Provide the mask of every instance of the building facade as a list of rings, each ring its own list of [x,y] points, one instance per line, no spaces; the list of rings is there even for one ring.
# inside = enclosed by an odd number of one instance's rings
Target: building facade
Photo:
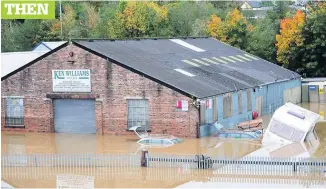
[[[87,118],[94,118],[93,122],[88,120],[76,121],[76,124],[81,124],[86,121],[90,128],[84,128],[80,125],[70,125],[73,128],[56,128],[64,132],[76,132],[120,134],[134,134],[127,129],[132,125],[132,120],[136,124],[140,124],[155,133],[162,133],[168,130],[168,133],[184,137],[196,137],[196,125],[198,121],[198,111],[195,107],[189,106],[189,111],[185,112],[175,109],[176,100],[185,100],[190,101],[189,97],[186,97],[174,91],[130,71],[111,63],[106,60],[73,45],[69,45],[48,56],[25,69],[18,72],[6,79],[2,81],[2,122],[2,131],[54,132],[56,130],[55,125],[55,121],[64,122],[66,118],[55,120],[54,116],[56,109],[72,109],[74,108],[55,106],[63,100],[73,105],[73,100],[88,101],[96,108],[90,109],[86,103],[80,107],[93,111],[94,116],[88,116]],[[53,92],[52,83],[52,70],[73,70],[75,69],[89,69],[91,73],[91,92],[87,93],[71,93]],[[74,56],[75,62],[69,62],[69,52],[74,52]],[[131,112],[135,111],[133,115],[128,116],[127,112]],[[12,116],[8,115],[13,108]],[[156,125],[149,128],[149,119],[151,125]],[[148,115],[141,116],[141,114],[146,114],[147,111]],[[19,118],[13,118],[18,115]]]
[[[250,119],[253,111],[257,111],[260,116],[272,112],[278,107],[289,101],[296,103],[301,102],[301,81],[299,75],[212,39],[203,39],[171,40],[99,41],[80,41],[63,44],[29,63],[2,77],[1,96],[1,127],[2,131],[51,132],[74,133],[88,133],[125,135],[134,133],[128,129],[133,126],[141,126],[153,133],[166,133],[181,137],[199,137],[211,134],[214,130],[211,124],[217,121],[229,128],[239,122]]]

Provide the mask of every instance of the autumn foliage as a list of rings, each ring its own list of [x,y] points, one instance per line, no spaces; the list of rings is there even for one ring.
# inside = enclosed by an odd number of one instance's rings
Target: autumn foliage
[[[309,77],[326,77],[326,3],[322,1],[308,2],[307,7],[307,15],[300,11],[296,11],[289,6],[291,2],[279,1],[269,4],[273,9],[261,14],[255,11],[237,10],[240,4],[214,1],[168,1],[133,1],[122,0],[118,1],[89,1],[85,2],[63,1],[61,16],[56,11],[56,19],[50,20],[27,20],[23,22],[16,20],[4,20],[1,24],[3,42],[1,47],[3,52],[20,51],[27,51],[32,49],[37,42],[46,41],[68,40],[72,38],[96,38],[127,39],[153,37],[176,38],[182,36],[203,37],[210,36],[230,45],[241,49],[271,62],[282,63],[284,67]]]
[[[226,18],[223,22],[222,19],[215,15],[212,15],[211,18],[208,23],[207,28],[209,35],[210,35],[224,42],[228,43],[233,46],[241,48],[243,48],[245,43],[244,39],[248,30],[253,28],[249,27],[246,20],[238,9],[234,9],[234,10],[228,13]]]
[[[224,29],[223,22],[222,24],[222,19],[217,16],[215,15],[216,14],[212,15],[210,20],[208,24],[208,31],[210,35],[211,36],[216,38],[224,42],[226,41],[226,33]]]
[[[295,46],[302,46],[303,44],[303,39],[301,34],[304,24],[305,14],[301,11],[297,11],[294,17],[292,18],[286,18],[281,20],[280,25],[280,34],[276,35],[276,39],[277,43],[276,42],[277,52],[277,60],[281,63],[285,64],[289,64],[288,60],[287,56],[288,57],[291,51],[290,47]]]

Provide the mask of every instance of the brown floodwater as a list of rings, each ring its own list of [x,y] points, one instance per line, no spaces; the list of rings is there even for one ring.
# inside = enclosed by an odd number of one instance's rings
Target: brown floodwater
[[[3,154],[105,154],[130,153],[137,154],[143,149],[142,146],[137,143],[137,136],[118,136],[87,134],[36,133],[18,133],[2,132],[1,136],[2,150],[1,148]],[[206,138],[194,139],[184,139],[184,142],[168,147],[147,148],[149,152],[163,154],[187,155],[202,154],[213,156],[240,157],[248,154],[256,150],[261,147],[259,141],[239,140],[225,140],[212,137],[204,137]]]
[[[325,186],[325,176],[318,176],[318,179],[305,176],[304,178],[292,176],[288,179],[284,181],[276,175],[262,178],[258,175],[253,176],[249,174],[240,176],[235,174],[221,175],[212,174],[212,171],[190,170],[177,168],[151,168],[129,167],[131,168],[120,167],[113,169],[108,168],[84,167],[22,167],[1,167],[2,180],[15,187],[20,188],[54,188],[70,179],[88,182],[92,183],[97,188],[127,188],[131,187],[136,188],[173,188],[191,181],[204,182],[224,178],[229,182],[245,182],[245,180],[239,181],[239,177],[244,178],[256,179],[256,182],[273,183],[284,183],[303,180],[310,180],[319,186]],[[36,133],[27,133],[1,132],[1,150],[2,154],[97,154],[101,155],[106,154],[138,154],[143,148],[136,141],[138,140],[137,136],[118,136],[87,134]],[[223,139],[212,137],[205,137],[198,139],[184,139],[184,142],[168,147],[162,148],[148,148],[149,153],[161,154],[186,155],[191,155],[202,154],[213,157],[221,156],[228,157],[242,157],[262,147],[258,141]],[[311,155],[315,157],[326,157],[326,123],[319,123],[316,127],[316,133],[318,137],[319,145],[317,149],[313,151]],[[326,112],[326,105],[318,104],[302,104],[303,107],[318,113]],[[264,127],[266,127],[271,117],[272,116],[264,116]],[[77,177],[72,179],[69,175]]]

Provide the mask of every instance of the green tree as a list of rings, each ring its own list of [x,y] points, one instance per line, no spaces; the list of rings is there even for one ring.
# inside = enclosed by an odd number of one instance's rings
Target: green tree
[[[193,33],[194,22],[195,23],[197,19],[201,20],[205,20],[209,19],[212,14],[220,15],[220,14],[214,6],[210,3],[204,2],[197,3],[191,2],[183,1],[174,4],[170,4],[168,10],[168,15],[171,26],[173,31],[173,35],[176,36],[188,36],[192,34],[190,33]]]
[[[278,34],[279,24],[276,22],[268,18],[264,18],[264,19],[257,22],[255,27],[254,27],[253,31],[249,32],[248,36],[247,37],[247,44],[246,51],[257,56],[272,62],[276,63],[276,52],[277,50],[275,46],[276,40],[276,34]]]
[[[241,5],[244,2],[238,1],[213,1],[210,3],[214,4],[212,5],[218,9],[225,9],[229,11],[230,10],[232,10],[236,8],[239,9]]]
[[[192,26],[191,36],[202,37],[208,36],[207,25],[208,20],[204,20],[196,19]]]
[[[96,9],[96,7],[91,4],[87,3],[83,3],[83,9],[81,13],[82,14],[79,14],[78,22],[76,24],[75,32],[74,35],[77,36],[84,38],[98,38],[100,34],[97,31],[98,24],[100,23],[100,17],[99,13]],[[76,33],[79,32],[78,34]]]
[[[25,20],[24,23],[8,21],[5,21],[2,26],[2,41],[1,45],[2,49],[2,52],[21,51],[26,51],[31,50],[38,43],[43,40],[58,40],[57,36],[50,36],[50,29],[53,21],[49,20]]]
[[[98,13],[100,18],[99,23],[95,29],[96,36],[100,38],[110,38],[112,37],[112,33],[114,33],[111,24],[107,24],[112,20],[116,19],[116,14],[119,4],[118,2],[104,2],[100,8],[99,6]],[[113,31],[109,31],[110,28]]]
[[[72,5],[68,4],[64,6],[62,17],[62,39],[67,40],[73,37],[79,37],[78,31],[76,28],[76,18],[77,18],[75,10],[74,10]],[[52,25],[51,30],[51,35],[56,36],[61,36],[61,24],[60,20],[56,20]]]
[[[290,62],[289,67],[291,69],[299,72],[299,73],[307,75],[309,77],[326,77],[326,15],[326,3],[321,3],[313,9],[307,17],[307,19],[302,31],[303,44],[299,46],[294,46],[290,49],[292,50],[291,56],[288,57]]]
[[[279,19],[284,19],[290,11],[289,6],[289,5],[293,3],[290,1],[276,1],[273,7],[273,10],[267,11],[267,17],[268,17],[274,20]]]

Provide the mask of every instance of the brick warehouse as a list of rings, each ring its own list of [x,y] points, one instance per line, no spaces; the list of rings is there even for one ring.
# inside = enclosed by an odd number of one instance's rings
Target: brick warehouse
[[[132,126],[139,125],[154,133],[166,133],[182,137],[204,136],[212,132],[208,124],[218,121],[228,126],[232,126],[237,122],[247,119],[251,112],[256,110],[263,114],[281,105],[285,102],[290,101],[297,103],[301,101],[300,88],[301,84],[300,75],[265,61],[211,38],[189,38],[184,40],[176,39],[151,39],[122,41],[106,40],[72,41],[72,43],[65,43],[30,62],[2,76],[2,115],[2,131],[22,131],[84,133],[134,134],[127,129]]]

